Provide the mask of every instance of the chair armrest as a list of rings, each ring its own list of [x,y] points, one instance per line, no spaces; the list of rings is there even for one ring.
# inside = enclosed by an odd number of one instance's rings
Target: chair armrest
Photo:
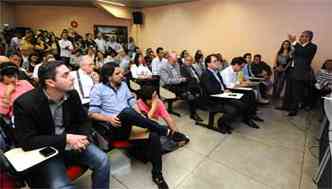
[[[137,83],[135,81],[129,80],[129,84],[131,89],[135,91],[139,91],[141,88],[141,86]]]
[[[160,87],[160,97],[166,99],[175,99],[177,98],[176,94],[162,87]]]
[[[133,140],[148,139],[149,137],[149,133],[150,133],[147,129],[138,127],[137,126],[133,126],[132,129],[129,139],[129,140]]]

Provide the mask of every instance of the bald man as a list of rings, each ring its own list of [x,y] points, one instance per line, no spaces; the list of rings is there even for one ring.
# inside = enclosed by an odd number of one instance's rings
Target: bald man
[[[171,52],[168,57],[168,62],[164,64],[160,67],[160,84],[164,87],[175,93],[178,97],[182,97],[185,98],[188,103],[189,107],[190,114],[190,118],[196,121],[203,121],[199,116],[196,111],[198,103],[197,99],[195,94],[188,90],[188,79],[185,77],[181,76],[180,66],[177,61],[177,55],[175,52]]]
[[[79,64],[80,68],[78,70],[74,71],[71,72],[71,75],[74,79],[74,88],[79,94],[82,104],[87,108],[89,107],[90,99],[89,95],[92,88],[95,84],[99,82],[99,77],[97,73],[93,71],[93,60],[90,56],[86,55],[80,58],[80,60]]]

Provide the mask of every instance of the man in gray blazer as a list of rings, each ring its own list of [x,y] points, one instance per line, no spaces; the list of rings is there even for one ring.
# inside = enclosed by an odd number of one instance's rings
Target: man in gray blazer
[[[187,79],[181,75],[180,66],[177,61],[177,53],[173,52],[169,54],[168,63],[163,64],[160,68],[160,82],[161,86],[162,86],[173,92],[178,96],[185,98],[188,103],[189,107],[190,114],[190,118],[196,121],[203,121],[199,116],[196,111],[198,103],[198,99],[188,90],[188,86]]]

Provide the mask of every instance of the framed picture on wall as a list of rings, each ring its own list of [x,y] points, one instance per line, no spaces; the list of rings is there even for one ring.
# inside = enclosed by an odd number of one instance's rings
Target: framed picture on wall
[[[105,36],[110,37],[115,37],[118,43],[123,44],[127,44],[128,40],[128,28],[125,26],[119,26],[101,25],[94,25],[94,34],[97,35],[97,33],[103,33]]]

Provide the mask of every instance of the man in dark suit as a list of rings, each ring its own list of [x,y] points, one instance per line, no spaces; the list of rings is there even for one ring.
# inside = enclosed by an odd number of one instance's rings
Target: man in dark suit
[[[46,163],[35,169],[34,169],[30,175],[33,187],[40,188],[74,188],[67,175],[65,165],[76,163],[82,164],[92,169],[92,188],[109,188],[110,180],[110,163],[106,154],[96,147],[89,139],[90,131],[89,127],[90,125],[87,114],[84,110],[77,92],[73,90],[73,79],[70,75],[70,70],[61,62],[54,61],[47,64],[42,65],[39,70],[39,74],[40,87],[24,94],[15,101],[14,106],[15,137],[19,146],[26,150],[31,150],[49,146],[53,147],[59,150],[59,155],[55,158],[48,160]]]
[[[236,100],[215,98],[211,98],[210,95],[216,94],[220,94],[226,92],[230,92],[226,87],[223,82],[223,80],[219,72],[219,63],[217,59],[216,55],[213,54],[206,57],[205,61],[207,69],[203,73],[201,77],[201,84],[203,91],[203,95],[208,101],[207,103],[212,107],[224,113],[224,114],[220,120],[218,120],[219,127],[222,133],[226,132],[231,133],[232,129],[229,124],[237,117],[242,114],[244,117],[244,123],[251,127],[256,128],[260,127],[246,115],[244,113],[248,110],[248,106],[240,100]]]
[[[314,81],[314,73],[311,64],[317,50],[317,44],[312,43],[313,35],[313,31],[304,31],[300,36],[299,40],[300,41],[296,42],[296,36],[289,36],[289,40],[293,43],[294,52],[293,57],[294,61],[291,67],[291,86],[292,93],[291,91],[290,109],[289,116],[293,116],[297,115],[297,113],[300,102],[302,102],[305,107],[309,110],[312,106],[310,98],[312,98],[312,92]]]
[[[192,66],[194,61],[192,56],[190,55],[189,55],[184,58],[184,63],[180,65],[180,72],[182,77],[186,78],[187,84],[186,82],[187,87],[186,85],[187,90],[192,94],[193,101],[194,100],[198,101],[201,95],[200,78],[198,70],[197,70]],[[197,101],[196,103],[198,103]]]

